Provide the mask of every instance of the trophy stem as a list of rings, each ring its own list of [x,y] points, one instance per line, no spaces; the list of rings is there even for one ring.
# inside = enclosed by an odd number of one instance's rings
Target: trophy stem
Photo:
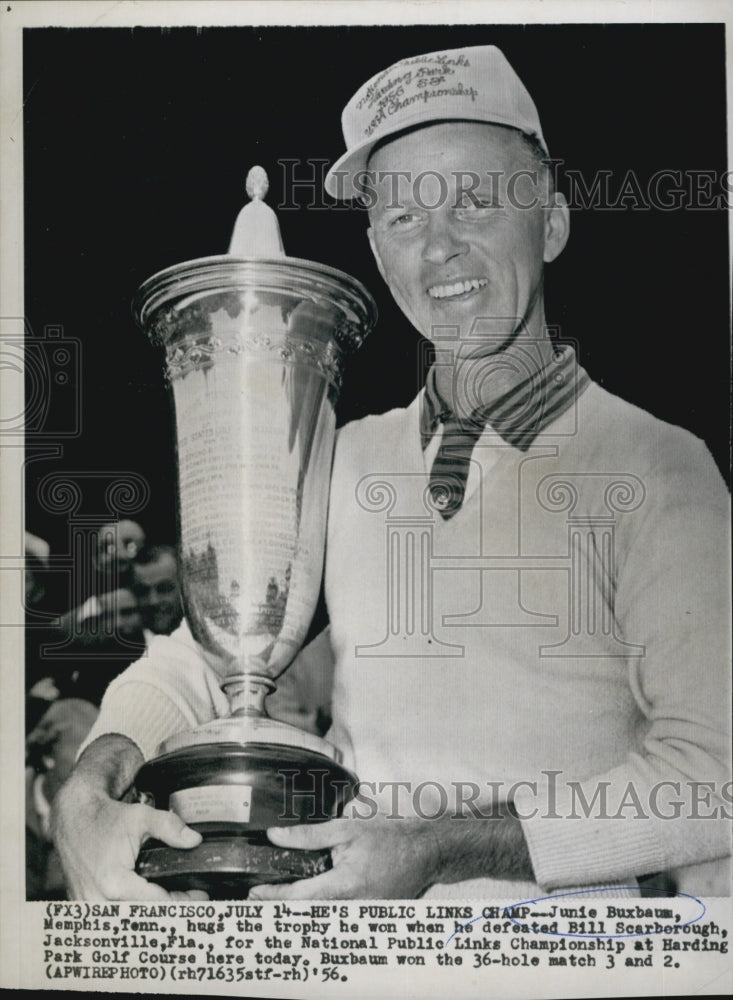
[[[277,686],[272,679],[263,675],[244,673],[228,677],[222,686],[230,702],[231,716],[236,717],[250,716],[261,717],[266,716],[265,699]]]

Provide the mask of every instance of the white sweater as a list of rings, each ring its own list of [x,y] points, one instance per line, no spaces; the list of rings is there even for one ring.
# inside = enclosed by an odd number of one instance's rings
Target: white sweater
[[[472,796],[478,809],[513,792],[541,892],[572,886],[632,884],[635,876],[719,858],[729,852],[728,825],[720,815],[722,786],[729,778],[729,690],[728,495],[704,443],[591,385],[573,407],[541,433],[526,453],[508,446],[488,427],[476,448],[463,509],[446,522],[426,505],[427,469],[419,434],[419,403],[350,424],[339,435],[334,463],[326,567],[326,590],[335,665],[332,738],[384,811],[409,815],[465,811]],[[112,683],[92,735],[118,731],[136,741],[147,758],[164,736],[227,711],[214,674],[183,627],[175,637],[157,639],[147,657]],[[519,900],[538,895],[538,886],[484,879],[432,889],[430,895]],[[712,782],[712,788],[691,788],[689,782]]]

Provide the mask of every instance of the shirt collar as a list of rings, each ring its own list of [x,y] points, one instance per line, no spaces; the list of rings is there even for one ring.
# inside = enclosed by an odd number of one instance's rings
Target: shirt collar
[[[507,443],[523,451],[527,450],[541,431],[570,408],[591,381],[586,371],[578,365],[574,349],[567,344],[556,348],[549,363],[486,406],[475,410],[463,431],[477,438],[487,424]],[[428,372],[420,417],[421,442],[424,450],[432,439],[440,424],[449,422],[453,414],[438,392],[436,382],[436,369],[434,364]]]

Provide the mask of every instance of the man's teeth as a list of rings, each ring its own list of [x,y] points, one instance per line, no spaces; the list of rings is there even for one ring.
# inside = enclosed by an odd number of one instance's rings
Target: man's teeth
[[[488,283],[487,279],[481,279],[473,278],[451,284],[431,286],[428,290],[428,295],[433,298],[445,298],[460,295],[483,287]]]

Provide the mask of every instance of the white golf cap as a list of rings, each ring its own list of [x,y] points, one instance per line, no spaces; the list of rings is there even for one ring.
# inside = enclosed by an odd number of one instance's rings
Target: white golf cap
[[[403,59],[374,76],[357,91],[346,106],[342,115],[342,125],[347,151],[330,169],[325,182],[326,193],[337,199],[355,198],[360,195],[359,174],[365,170],[371,150],[380,140],[409,128],[444,120],[471,120],[510,126],[536,138],[547,154],[547,145],[542,134],[538,113],[532,98],[502,52],[496,46],[477,46],[435,52]]]

